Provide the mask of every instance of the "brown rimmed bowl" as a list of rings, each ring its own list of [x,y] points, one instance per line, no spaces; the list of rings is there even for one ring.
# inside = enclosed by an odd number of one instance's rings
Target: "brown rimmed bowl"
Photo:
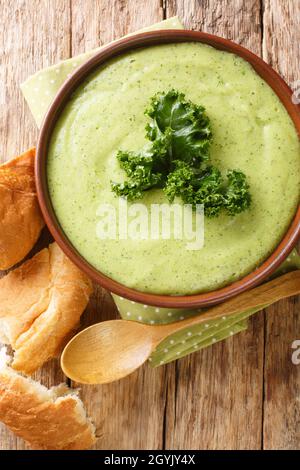
[[[229,40],[205,33],[185,30],[162,30],[158,31],[148,32],[124,38],[109,45],[96,54],[77,69],[73,73],[60,89],[46,115],[40,131],[37,148],[36,180],[38,197],[42,212],[48,227],[54,238],[66,255],[83,271],[92,279],[111,292],[136,302],[159,307],[172,308],[186,308],[190,309],[212,305],[225,300],[257,285],[273,273],[289,254],[297,242],[300,232],[300,206],[293,220],[285,235],[273,253],[255,270],[241,279],[225,287],[211,292],[185,296],[179,296],[161,295],[146,293],[127,287],[101,273],[88,263],[73,246],[60,226],[57,219],[50,200],[47,183],[46,165],[48,145],[57,120],[70,96],[92,71],[111,58],[137,48],[169,43],[188,42],[201,42],[212,46],[218,49],[233,53],[248,61],[259,75],[269,84],[284,105],[300,136],[300,106],[292,103],[292,91],[276,72],[260,58],[241,46],[234,43]]]

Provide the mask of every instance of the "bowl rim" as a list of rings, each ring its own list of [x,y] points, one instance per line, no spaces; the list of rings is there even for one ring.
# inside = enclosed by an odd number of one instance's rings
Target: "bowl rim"
[[[142,304],[165,308],[186,308],[190,309],[210,306],[230,298],[257,285],[273,273],[285,259],[294,247],[300,234],[300,206],[298,205],[294,218],[282,239],[270,256],[257,268],[242,278],[224,287],[208,292],[196,294],[175,296],[149,293],[140,291],[126,286],[100,272],[84,259],[68,239],[60,226],[55,214],[48,191],[46,165],[48,144],[55,124],[70,95],[93,70],[111,58],[137,48],[179,42],[200,42],[222,50],[236,54],[250,63],[255,70],[269,85],[277,95],[290,116],[299,135],[300,135],[300,106],[292,102],[292,91],[282,78],[265,62],[259,57],[245,48],[227,39],[206,33],[189,30],[173,30],[159,30],[135,34],[116,41],[106,46],[77,68],[65,82],[58,91],[44,118],[38,137],[35,173],[38,200],[46,223],[55,240],[67,256],[84,272],[93,280],[109,291],[129,300]]]

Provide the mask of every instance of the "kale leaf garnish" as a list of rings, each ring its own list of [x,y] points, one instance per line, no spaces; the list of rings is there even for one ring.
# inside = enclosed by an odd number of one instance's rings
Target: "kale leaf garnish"
[[[184,203],[191,204],[194,208],[198,204],[204,204],[204,214],[209,217],[218,216],[222,209],[229,215],[233,216],[249,208],[251,201],[251,196],[245,174],[237,170],[228,170],[226,179],[221,174],[218,168],[210,164],[210,148],[212,140],[212,134],[210,122],[203,106],[195,104],[185,99],[185,94],[172,90],[165,93],[159,93],[152,98],[150,107],[144,113],[151,119],[146,128],[146,137],[150,142],[144,149],[138,152],[123,151],[119,150],[116,156],[121,167],[129,179],[123,183],[112,182],[112,189],[119,196],[124,197],[131,201],[142,198],[144,192],[152,188],[162,188],[170,202],[174,201],[175,197],[180,197]]]

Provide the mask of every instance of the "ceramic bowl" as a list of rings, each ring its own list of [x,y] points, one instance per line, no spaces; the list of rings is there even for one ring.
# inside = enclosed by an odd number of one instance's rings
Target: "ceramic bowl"
[[[300,114],[299,105],[292,104],[292,91],[276,72],[260,58],[241,46],[236,44],[229,40],[205,33],[185,30],[162,30],[138,34],[112,43],[97,53],[75,71],[60,89],[46,115],[40,131],[37,149],[36,177],[38,198],[44,218],[54,238],[69,258],[92,279],[108,290],[125,298],[144,304],[169,308],[190,309],[212,305],[225,300],[257,285],[273,273],[285,259],[297,242],[300,231],[300,211],[299,207],[291,224],[281,241],[272,254],[255,270],[241,279],[225,287],[209,292],[186,296],[180,296],[160,295],[141,292],[125,286],[101,273],[92,266],[77,252],[60,226],[52,206],[47,186],[46,167],[48,145],[56,122],[73,91],[83,82],[92,71],[111,58],[137,48],[169,43],[186,42],[194,41],[204,43],[219,49],[236,54],[249,62],[258,74],[265,80],[278,96],[289,114],[300,136]]]

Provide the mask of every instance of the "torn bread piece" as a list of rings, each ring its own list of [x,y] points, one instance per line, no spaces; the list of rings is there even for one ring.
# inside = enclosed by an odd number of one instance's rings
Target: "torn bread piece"
[[[53,243],[4,277],[0,281],[0,342],[11,345],[15,352],[12,367],[26,374],[31,374],[50,358],[56,356],[78,326],[81,315],[85,309],[92,291],[92,284],[88,277],[83,273],[66,257],[57,244]]]
[[[21,375],[10,367],[10,358],[6,352],[6,348],[2,348],[0,352],[0,421],[4,422],[14,433],[24,439],[33,449],[66,450],[79,450],[88,449],[96,442],[95,428],[91,421],[86,415],[83,403],[78,396],[78,391],[71,389],[64,384],[48,389],[39,383]]]
[[[44,224],[37,198],[36,191],[34,173],[35,149],[33,148],[20,156],[0,165],[0,270],[8,269],[23,259],[29,252],[37,241]]]

